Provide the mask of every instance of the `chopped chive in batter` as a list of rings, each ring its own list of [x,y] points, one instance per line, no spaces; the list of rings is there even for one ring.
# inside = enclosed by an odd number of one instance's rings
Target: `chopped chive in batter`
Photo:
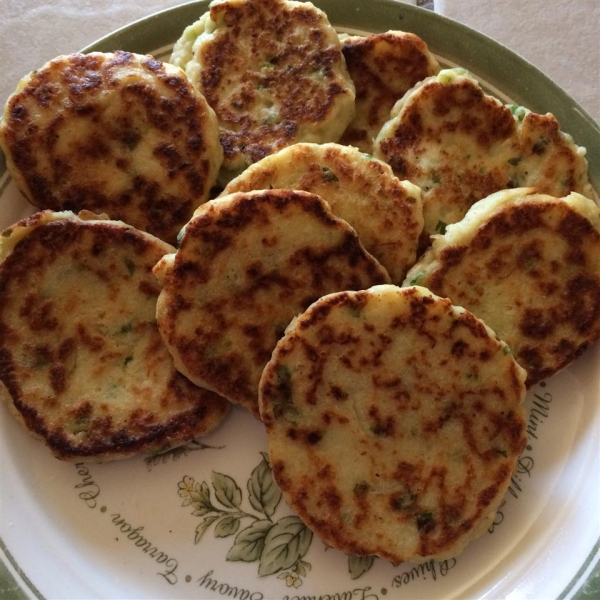
[[[129,274],[131,276],[133,275],[136,269],[135,264],[131,259],[127,258],[125,260],[124,258],[124,263]]]
[[[348,307],[351,314],[354,318],[360,318],[361,316],[362,307],[360,306],[353,306],[351,305]]]
[[[528,112],[527,109],[519,105],[513,104],[508,107],[513,115],[520,121],[522,121]]]
[[[408,491],[399,496],[395,496],[390,500],[391,505],[394,510],[404,510],[410,508],[414,504],[417,499],[416,495]]]
[[[289,368],[285,365],[279,365],[276,370],[277,376],[277,380],[278,384],[289,384],[291,378],[291,374]]]
[[[425,273],[424,272],[420,272],[410,281],[410,285],[417,285],[417,284],[423,277]]]
[[[277,389],[272,401],[273,403],[273,412],[276,419],[288,416],[289,413],[292,416],[299,414],[298,410],[293,403],[291,391],[291,374],[289,368],[285,365],[278,365],[276,370],[277,384]]]
[[[276,337],[279,339],[284,335],[287,325],[285,323],[281,322],[277,322],[273,324],[273,326],[274,332]]]
[[[416,516],[417,528],[420,530],[431,531],[435,526],[435,521],[432,512],[427,512],[425,513],[421,513]]]
[[[31,365],[31,368],[36,369],[37,369],[49,366],[49,360],[43,357],[36,357]]]
[[[131,322],[130,322],[121,326],[119,333],[123,334],[126,333],[133,331],[133,326]]]
[[[360,481],[354,486],[353,490],[354,494],[358,495],[359,496],[363,496],[369,491],[370,487],[369,483],[363,480],[364,481]]]
[[[532,152],[539,155],[543,153],[544,152],[547,145],[549,144],[549,140],[545,137],[541,137],[533,146],[532,148]]]
[[[322,170],[323,180],[327,182],[336,182],[340,180],[337,176],[330,168],[326,167],[322,167]]]
[[[75,434],[81,433],[90,430],[90,416],[82,416],[76,418],[71,428],[72,433]]]

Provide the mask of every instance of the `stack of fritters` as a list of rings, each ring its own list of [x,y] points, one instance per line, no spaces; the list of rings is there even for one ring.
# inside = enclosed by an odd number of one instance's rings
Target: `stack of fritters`
[[[375,142],[374,155],[390,164],[396,176],[410,180],[422,188],[426,236],[438,233],[448,224],[458,222],[475,202],[497,191],[509,188],[533,186],[540,192],[559,197],[575,191],[589,196],[593,193],[587,177],[587,163],[584,157],[585,151],[575,145],[571,137],[561,132],[553,114],[537,115],[522,108],[505,106],[495,98],[484,93],[477,81],[462,68],[446,70],[417,84],[394,106],[389,120],[382,128]]]
[[[163,450],[183,444],[214,429],[227,412],[228,403],[217,395],[194,385],[176,371],[172,360],[160,337],[155,316],[159,287],[152,273],[153,266],[171,247],[163,241],[120,222],[84,215],[43,211],[4,231],[0,240],[0,381],[11,411],[36,437],[42,438],[57,457],[66,460],[108,460],[127,457],[137,453]]]
[[[526,388],[564,368],[600,337],[600,214],[588,179],[585,155],[550,114],[538,115],[490,97],[464,69],[443,70],[418,36],[400,31],[340,40],[324,13],[309,3],[286,0],[214,0],[208,12],[183,32],[168,64],[124,52],[60,57],[25,79],[5,109],[0,138],[11,172],[24,193],[38,208],[105,211],[110,219],[45,211],[3,232],[0,271],[0,380],[12,410],[34,435],[42,437],[59,458],[109,459],[183,443],[217,426],[230,402],[241,404],[265,423],[275,477],[291,506],[324,541],[348,553],[381,556],[393,561],[455,556],[492,521],[525,442],[522,401]]]
[[[258,417],[258,384],[263,368],[290,321],[321,296],[334,291],[365,288],[390,281],[387,272],[362,246],[355,231],[344,221],[335,217],[324,200],[308,192],[285,190],[264,190],[245,193],[239,192],[211,201],[200,208],[187,226],[176,254],[165,257],[155,270],[163,282],[158,308],[158,320],[161,332],[180,370],[193,381],[223,395],[233,402],[243,404]]]
[[[593,201],[575,192],[562,199],[536,193],[531,189],[516,189],[498,192],[475,204],[461,222],[448,226],[444,236],[436,236],[432,246],[409,272],[404,285],[416,283],[427,287],[437,294],[447,297],[482,318],[511,349],[519,363],[528,372],[527,385],[532,385],[552,375],[575,360],[588,346],[600,337],[600,211]]]
[[[261,158],[295,142],[336,142],[354,116],[354,85],[348,73],[337,34],[324,13],[309,2],[286,0],[221,0],[211,3],[209,11],[196,23],[187,28],[175,46],[171,61],[185,70],[190,80],[205,96],[217,114],[225,156],[221,180],[225,182]]]
[[[407,181],[401,181],[393,175],[390,166],[354,148],[335,144],[313,144],[300,143],[291,146],[265,158],[250,167],[227,185],[222,195],[240,191],[248,191],[264,189],[291,189],[302,190],[317,194],[326,200],[334,214],[348,222],[356,231],[365,247],[388,271],[393,283],[400,285],[408,268],[415,262],[418,240],[423,228],[421,193],[419,188]]]
[[[41,209],[103,212],[174,244],[178,232],[199,204],[207,200],[220,168],[223,154],[219,142],[217,121],[214,112],[179,69],[150,57],[125,52],[80,54],[58,57],[24,78],[6,104],[0,128],[0,146],[6,155],[9,168],[20,189],[31,203]]]
[[[331,294],[318,300],[289,328],[266,367],[260,383],[260,410],[267,430],[273,473],[289,504],[326,543],[351,554],[381,556],[396,563],[417,558],[444,558],[458,554],[469,540],[486,531],[510,481],[514,464],[526,442],[523,403],[525,373],[490,329],[469,313],[419,287],[376,286],[366,291]]]
[[[389,31],[384,33],[365,36],[352,36],[344,39],[342,49],[350,75],[356,87],[356,115],[342,136],[340,143],[354,146],[364,152],[372,153],[374,141],[382,126],[389,118],[391,109],[400,98],[417,83],[439,71],[439,65],[423,40],[414,34],[400,31]]]

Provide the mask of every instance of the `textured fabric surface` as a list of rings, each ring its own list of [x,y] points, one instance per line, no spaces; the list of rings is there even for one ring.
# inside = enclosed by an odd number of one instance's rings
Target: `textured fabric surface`
[[[142,3],[123,3],[116,0],[54,0],[48,3],[37,0],[2,0],[0,18],[0,55],[2,59],[2,72],[0,76],[0,103],[4,104],[22,76],[60,54],[75,52],[117,29],[156,12],[185,3],[181,0],[146,0]],[[416,4],[416,0],[405,0],[411,4]],[[433,4],[432,0],[427,0],[428,4]]]
[[[551,77],[579,102],[596,120],[600,122],[600,45],[597,34],[600,23],[600,3],[596,0],[505,0],[501,2],[493,0],[419,0],[419,4],[430,8],[433,3],[436,11],[477,29],[513,49]],[[181,4],[180,0],[147,0],[142,4],[125,4],[112,0],[55,0],[51,3],[43,3],[38,0],[3,0],[0,21],[0,55],[4,64],[0,81],[0,103],[4,102],[22,76],[59,54],[73,52],[124,25],[160,10]]]
[[[597,37],[600,24],[600,2],[593,0],[435,0],[435,11],[461,22],[485,34],[508,47],[539,68],[573,97],[596,121],[600,123],[600,42]]]
[[[0,55],[2,59],[3,67],[0,85],[0,101],[2,105],[15,88],[22,76],[60,54],[75,52],[120,27],[158,11],[181,4],[181,0],[146,0],[142,3],[122,3],[115,0],[54,0],[50,4],[39,0],[3,0],[0,21]]]

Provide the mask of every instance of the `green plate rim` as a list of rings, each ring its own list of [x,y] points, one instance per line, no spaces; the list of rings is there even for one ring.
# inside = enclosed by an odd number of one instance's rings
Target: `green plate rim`
[[[393,0],[313,0],[313,4],[325,11],[332,23],[339,28],[378,32],[392,29],[410,31],[423,38],[432,52],[466,68],[474,74],[483,76],[486,82],[503,91],[515,101],[538,113],[552,112],[577,144],[586,148],[590,179],[594,188],[600,190],[600,125],[570,96],[548,76],[521,56],[493,39],[455,20],[422,8]],[[208,8],[210,0],[196,0],[163,10],[123,26],[82,49],[86,53],[94,51],[109,52],[120,49],[144,54],[170,44],[177,39],[185,27],[198,19]],[[567,598],[576,586],[587,569],[595,562],[592,572],[571,597],[575,600],[591,600],[600,597],[600,538],[579,570],[557,599]],[[29,597],[4,563],[0,560],[0,592],[12,592],[15,599]],[[43,597],[19,566],[0,537],[0,546],[14,569],[22,578],[32,596],[39,599]],[[0,151],[0,178],[6,170],[5,158]],[[356,24],[362,17],[364,21],[358,29]]]

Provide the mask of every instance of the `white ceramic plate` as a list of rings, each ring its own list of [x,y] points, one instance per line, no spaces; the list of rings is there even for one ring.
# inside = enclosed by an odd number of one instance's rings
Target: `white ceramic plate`
[[[55,460],[41,443],[28,436],[14,421],[4,406],[0,407],[0,596],[8,598],[128,598],[193,598],[359,600],[457,598],[600,598],[600,578],[591,576],[599,556],[600,518],[600,347],[596,346],[566,371],[531,390],[526,399],[528,443],[503,504],[490,531],[471,544],[459,559],[396,566],[378,559],[356,559],[327,548],[304,527],[280,498],[264,456],[267,446],[262,426],[243,410],[236,408],[218,431],[198,444],[161,456],[100,465],[66,464]],[[426,11],[387,0],[317,0],[340,30],[371,32],[399,29],[418,33],[447,64],[461,64],[486,81],[487,87],[538,112],[552,111],[580,145],[587,146],[592,181],[599,190],[600,129],[579,106],[531,65],[487,38],[459,24]],[[207,9],[207,1],[188,4],[142,20],[102,40],[87,50],[149,52],[163,59],[183,29]],[[5,172],[0,161],[0,230],[32,211]]]

